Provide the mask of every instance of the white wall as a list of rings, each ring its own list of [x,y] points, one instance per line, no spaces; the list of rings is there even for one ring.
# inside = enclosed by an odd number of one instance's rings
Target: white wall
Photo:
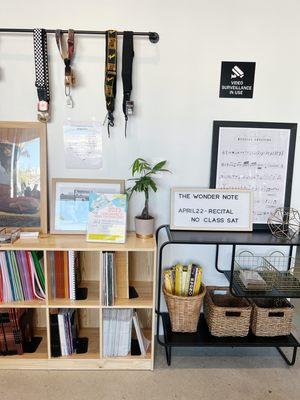
[[[122,84],[119,80],[116,119],[116,127],[112,132],[112,137],[109,141],[104,130],[104,169],[97,171],[67,170],[64,165],[62,127],[64,119],[83,120],[94,118],[102,121],[105,115],[103,88],[105,43],[104,37],[81,36],[77,39],[74,69],[78,78],[78,86],[73,92],[76,107],[70,111],[64,105],[63,80],[63,65],[58,53],[53,35],[49,40],[52,103],[52,120],[48,127],[49,177],[102,177],[129,178],[129,165],[138,155],[153,160],[167,159],[173,174],[159,178],[159,193],[151,198],[151,210],[157,218],[157,225],[169,222],[169,187],[177,185],[207,187],[209,182],[212,127],[213,119],[288,122],[298,122],[300,113],[300,27],[299,22],[300,2],[296,0],[253,0],[249,2],[234,0],[193,0],[182,2],[171,0],[115,0],[75,0],[71,2],[55,0],[44,2],[39,0],[9,1],[1,0],[0,27],[25,27],[68,28],[104,30],[110,28],[144,31],[157,31],[160,35],[160,42],[154,45],[144,38],[135,39],[134,86],[132,96],[136,105],[136,114],[129,122],[128,139],[124,139],[123,117],[121,109],[122,95]],[[0,120],[35,120],[37,99],[34,84],[34,69],[32,39],[31,35],[0,34]],[[222,99],[218,97],[221,61],[256,61],[256,75],[253,99]],[[192,258],[201,261],[205,268],[205,278],[208,283],[219,282],[221,278],[213,269],[212,261],[213,249],[194,248],[180,249],[171,259],[186,261]],[[295,159],[292,205],[300,209],[300,180],[299,157],[300,147],[298,142]],[[131,201],[130,212],[132,217],[141,210],[141,198],[137,197]],[[121,39],[118,46],[121,51]]]

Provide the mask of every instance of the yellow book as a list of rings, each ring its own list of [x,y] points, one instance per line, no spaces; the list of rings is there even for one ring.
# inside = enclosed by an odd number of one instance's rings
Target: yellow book
[[[192,267],[192,264],[189,264],[187,268],[186,278],[185,279],[183,295],[186,296],[188,296],[188,292],[190,280]]]
[[[181,285],[181,292],[180,290],[181,296],[185,296],[185,288],[186,282],[188,271],[188,266],[183,266],[182,270]]]
[[[202,268],[203,267],[199,266],[197,268],[197,273],[195,281],[194,290],[193,295],[198,295],[200,291],[202,280]]]
[[[177,264],[175,267],[175,295],[180,296],[181,294],[181,286],[182,274],[182,270],[183,266],[181,264]]]
[[[164,279],[164,283],[166,291],[171,294],[173,294],[173,286],[172,271],[169,269],[163,272]]]

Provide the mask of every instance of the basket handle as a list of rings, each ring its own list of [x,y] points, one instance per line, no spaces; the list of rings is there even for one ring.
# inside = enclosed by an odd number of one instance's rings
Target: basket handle
[[[226,311],[225,314],[226,317],[239,317],[241,316],[241,312],[237,311]]]
[[[251,255],[249,256],[254,256],[254,253],[248,250],[243,250],[237,255],[240,256],[241,256],[246,253],[247,254]]]
[[[276,251],[271,252],[269,256],[269,257],[273,256],[277,253],[281,255],[281,256],[285,256],[285,255],[282,251],[278,250],[274,250]]]
[[[282,312],[272,312],[272,311],[268,313],[268,317],[284,317],[284,312],[280,311]]]

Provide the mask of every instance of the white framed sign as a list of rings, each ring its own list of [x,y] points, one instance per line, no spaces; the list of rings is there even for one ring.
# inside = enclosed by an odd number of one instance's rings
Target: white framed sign
[[[252,231],[252,217],[253,209],[252,192],[249,190],[218,189],[177,188],[171,188],[171,220],[170,229],[177,230],[222,231]]]

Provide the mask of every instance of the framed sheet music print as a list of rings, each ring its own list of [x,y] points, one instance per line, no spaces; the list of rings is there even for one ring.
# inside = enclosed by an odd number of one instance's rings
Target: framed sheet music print
[[[223,121],[214,121],[213,128],[213,135],[211,168],[210,187],[224,189],[244,189],[253,191],[253,216],[254,230],[267,229],[267,220],[270,214],[278,207],[289,207],[290,203],[297,127],[296,123],[241,122]]]

